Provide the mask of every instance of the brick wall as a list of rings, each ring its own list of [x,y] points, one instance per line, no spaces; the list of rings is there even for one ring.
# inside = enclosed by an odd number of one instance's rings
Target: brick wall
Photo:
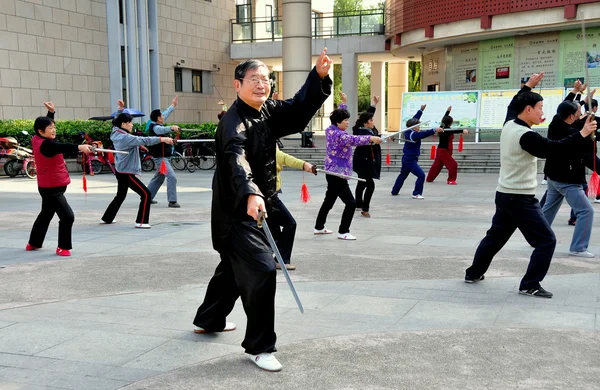
[[[34,118],[45,113],[42,102],[50,99],[56,104],[59,119],[84,118],[109,113],[109,84],[105,1],[98,0],[0,0],[0,119],[25,118]]]

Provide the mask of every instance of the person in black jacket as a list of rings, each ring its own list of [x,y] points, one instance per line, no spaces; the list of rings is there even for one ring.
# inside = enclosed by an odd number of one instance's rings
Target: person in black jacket
[[[358,177],[366,180],[366,182],[358,181],[355,192],[356,208],[361,210],[361,215],[370,219],[370,203],[375,187],[374,179],[380,179],[381,167],[381,148],[379,144],[372,144],[356,147],[353,156],[353,170],[357,173]],[[375,126],[373,118],[379,100],[379,96],[373,96],[373,104],[363,113],[358,118],[353,128],[353,135],[361,135],[380,136],[379,132]]]
[[[235,324],[226,322],[226,318],[234,307],[236,300],[241,297],[247,320],[246,332],[242,345],[252,361],[261,368],[270,371],[278,371],[283,368],[274,356],[276,339],[274,328],[275,310],[276,268],[272,250],[263,230],[256,223],[263,211],[271,214],[276,196],[276,139],[288,135],[301,132],[331,93],[332,82],[328,75],[332,63],[324,49],[302,88],[292,99],[282,100],[267,99],[271,88],[268,67],[260,60],[247,60],[236,66],[234,85],[238,94],[238,98],[219,122],[215,137],[216,151],[216,166],[212,188],[211,226],[213,247],[220,255],[221,260],[208,286],[204,301],[197,311],[193,324],[195,333],[219,332],[234,330]]]
[[[570,247],[569,255],[591,258],[595,256],[587,250],[591,236],[594,210],[586,195],[583,187],[586,182],[585,173],[585,165],[583,161],[584,149],[574,149],[560,155],[547,157],[544,171],[548,178],[547,198],[543,208],[544,216],[550,225],[551,225],[565,197],[573,210],[577,219]],[[558,140],[580,131],[570,126],[580,117],[580,105],[574,101],[566,100],[558,106],[557,113],[548,127],[548,138],[552,140]],[[591,121],[591,116],[585,124],[594,123],[594,131],[596,123]]]
[[[453,118],[449,115],[453,106],[449,106],[442,119],[440,127],[445,131],[439,134],[439,141],[435,158],[426,178],[426,182],[433,182],[437,177],[441,171],[442,167],[445,166],[448,170],[448,174],[447,185],[456,185],[457,172],[458,166],[457,162],[452,156],[454,134],[461,133],[468,134],[468,130],[459,129],[449,130],[453,123]]]

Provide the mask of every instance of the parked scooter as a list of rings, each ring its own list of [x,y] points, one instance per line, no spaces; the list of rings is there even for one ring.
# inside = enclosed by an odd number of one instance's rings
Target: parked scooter
[[[4,168],[5,173],[10,177],[15,177],[19,174],[26,175],[32,179],[36,179],[37,173],[33,156],[33,150],[20,146],[19,142],[14,137],[2,137],[0,140],[0,161],[5,159]],[[23,130],[22,133],[29,136],[27,131]]]
[[[93,155],[86,155],[85,160],[85,166],[83,166],[84,171],[92,176],[102,172],[104,165],[108,165],[112,172],[115,173],[114,165],[114,155],[111,153],[98,152],[97,154]],[[84,139],[83,143],[91,145],[97,148],[103,148],[103,143],[100,141],[94,141],[86,132],[81,132],[80,135]],[[84,161],[80,151],[78,154],[78,163],[83,165]]]

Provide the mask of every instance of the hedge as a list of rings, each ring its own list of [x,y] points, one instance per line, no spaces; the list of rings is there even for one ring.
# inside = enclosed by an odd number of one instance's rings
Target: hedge
[[[110,121],[61,120],[56,120],[56,139],[61,142],[67,142],[79,144],[83,142],[83,138],[79,134],[84,131],[94,140],[102,141],[104,147],[113,147],[109,137],[112,129],[112,125]],[[8,136],[16,138],[23,147],[31,148],[31,138],[34,134],[33,127],[33,120],[7,120],[5,121],[0,121],[0,137],[4,137]],[[182,128],[204,130],[198,133],[194,132],[183,133],[183,137],[213,138],[216,130],[217,124],[208,122],[199,124],[182,124],[168,123],[168,125],[177,125]],[[134,123],[134,131],[139,131],[143,132],[145,128],[145,124]],[[27,131],[30,136],[22,134],[23,130]]]

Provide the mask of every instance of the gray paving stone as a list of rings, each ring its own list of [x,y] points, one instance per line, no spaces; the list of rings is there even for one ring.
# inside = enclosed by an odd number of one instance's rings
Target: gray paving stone
[[[133,382],[139,381],[143,379],[155,376],[164,373],[161,371],[156,371],[147,369],[137,368],[121,367],[117,367],[112,370],[104,374],[103,377],[106,378],[124,381]]]
[[[595,315],[588,313],[581,313],[553,310],[526,310],[522,308],[510,307],[506,307],[501,310],[494,324],[497,327],[516,327],[539,328],[553,328],[557,329],[562,328],[589,329],[594,329],[595,323]],[[543,298],[523,297],[526,299],[541,299]]]
[[[492,327],[501,309],[497,306],[453,303],[437,302],[427,302],[423,301],[415,305],[415,307],[399,320],[396,325],[403,329],[426,329],[471,328],[477,328]]]
[[[49,357],[59,359],[66,359],[92,363],[120,366],[166,342],[165,338],[142,336],[126,334],[120,334],[92,331],[54,347],[41,352],[38,356]]]
[[[70,360],[55,360],[51,363],[42,367],[40,370],[52,372],[84,376],[101,377],[105,374],[115,369],[115,366]],[[117,377],[112,379],[118,379]]]
[[[45,324],[42,325],[38,322],[37,324],[27,323],[20,323],[4,328],[0,329],[0,352],[29,355],[37,354],[59,344],[77,337],[85,333],[86,331],[64,327],[56,327]]]
[[[4,321],[0,321],[0,329],[15,324],[15,322]]]
[[[0,366],[5,367],[21,368],[34,369],[39,369],[52,364],[57,361],[54,359],[45,358],[34,356],[15,354],[4,353],[0,353]]]
[[[230,354],[231,353],[240,352],[241,347],[212,343],[196,343],[177,340],[171,340],[152,350],[136,358],[124,365],[124,367],[133,368],[142,368],[157,371],[168,371],[199,363],[203,361]]]

